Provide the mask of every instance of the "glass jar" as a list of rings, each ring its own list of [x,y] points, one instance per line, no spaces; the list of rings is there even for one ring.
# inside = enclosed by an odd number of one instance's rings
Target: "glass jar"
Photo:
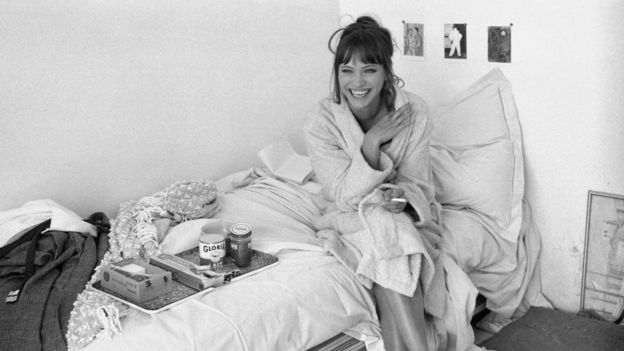
[[[231,226],[229,232],[229,247],[230,255],[235,264],[240,267],[248,267],[251,263],[251,239],[252,233],[251,226],[246,223],[236,223]]]

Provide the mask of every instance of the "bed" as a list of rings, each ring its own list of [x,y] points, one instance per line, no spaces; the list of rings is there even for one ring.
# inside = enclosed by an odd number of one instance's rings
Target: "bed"
[[[360,341],[369,350],[384,350],[374,300],[349,269],[326,251],[311,224],[324,205],[318,184],[312,180],[302,185],[280,179],[263,169],[244,169],[220,179],[183,183],[216,195],[207,212],[179,213],[173,223],[153,215],[145,215],[147,208],[169,209],[169,215],[187,198],[175,197],[171,187],[131,203],[122,204],[110,230],[109,247],[73,304],[65,334],[68,350],[308,350],[342,333]],[[524,197],[523,157],[518,117],[509,83],[498,69],[494,69],[447,104],[433,111],[432,165],[438,191],[438,199],[444,207],[442,249],[472,281],[498,319],[490,321],[491,325],[521,315],[524,307],[547,304],[540,292],[537,258],[539,254],[539,235],[530,218],[530,211]],[[125,250],[125,256],[145,257],[157,251],[174,254],[196,247],[203,224],[245,222],[252,226],[253,249],[273,255],[279,259],[277,264],[252,275],[193,297],[157,313],[143,313],[92,288],[102,264],[118,259]],[[466,301],[457,318],[471,319],[475,301]],[[474,338],[470,331],[463,342],[471,344]],[[139,219],[149,224],[149,228],[136,225]],[[0,344],[10,338],[4,329]],[[155,235],[144,234],[155,229]]]
[[[217,182],[220,209],[212,218],[190,220],[178,225],[169,232],[161,244],[162,251],[174,254],[196,246],[203,225],[212,220],[222,220],[227,223],[245,222],[252,226],[252,244],[254,249],[280,257],[278,264],[254,275],[225,285],[157,314],[135,313],[121,320],[123,332],[111,338],[99,338],[87,345],[86,350],[134,349],[139,350],[177,349],[182,350],[208,349],[217,350],[305,350],[345,330],[372,338],[378,334],[375,325],[374,305],[368,292],[353,280],[347,270],[323,250],[309,223],[316,210],[309,192],[303,189],[268,176],[257,176],[253,169],[234,174]],[[253,180],[247,186],[231,190],[231,180],[248,177]]]

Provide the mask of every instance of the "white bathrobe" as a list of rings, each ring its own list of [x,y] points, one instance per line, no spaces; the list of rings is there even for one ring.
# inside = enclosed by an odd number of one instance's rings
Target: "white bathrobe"
[[[327,211],[326,218],[317,221],[317,229],[333,229],[348,236],[365,226],[370,240],[357,233],[344,241],[345,247],[352,245],[359,246],[360,251],[366,251],[369,247],[362,248],[362,243],[374,244],[375,257],[387,261],[392,258],[391,252],[404,253],[403,257],[395,259],[375,272],[373,268],[360,266],[365,262],[375,263],[366,252],[362,252],[357,258],[359,267],[351,267],[366,286],[371,286],[362,276],[367,275],[374,282],[410,297],[416,289],[421,269],[428,273],[424,278],[425,287],[430,280],[433,270],[432,249],[438,242],[440,230],[437,222],[440,208],[435,200],[430,163],[429,136],[432,128],[426,104],[421,98],[397,88],[396,109],[409,102],[412,106],[412,113],[408,116],[411,120],[410,127],[403,130],[390,142],[383,146],[380,156],[380,170],[371,168],[361,153],[364,134],[344,99],[340,105],[329,99],[322,100],[310,114],[304,130],[307,138],[308,150],[316,176],[323,186],[324,196],[335,205],[336,211]],[[402,230],[397,233],[381,233],[369,230],[385,218],[389,222],[411,222],[405,212],[397,215],[384,211],[375,211],[369,202],[376,200],[371,195],[381,186],[397,186],[405,190],[405,197],[418,214],[419,220],[414,226],[402,226],[410,231]],[[353,255],[344,255],[332,245],[331,251],[350,267],[349,260]],[[425,240],[409,240],[415,236]],[[358,213],[359,219],[348,215]],[[387,276],[388,272],[394,272],[394,277]],[[376,216],[367,221],[368,214]],[[343,239],[335,236],[328,239]],[[326,238],[328,233],[322,233]],[[363,209],[367,209],[365,216]]]
[[[380,155],[380,170],[371,169],[361,152],[364,134],[344,99],[341,104],[334,103],[330,97],[322,101],[310,112],[304,129],[308,150],[317,179],[323,186],[323,195],[332,204],[315,223],[320,237],[325,240],[325,247],[352,270],[364,285],[370,286],[375,283],[404,295],[411,296],[420,282],[423,289],[426,310],[437,321],[434,333],[438,334],[437,346],[449,350],[464,350],[472,347],[474,337],[469,323],[477,291],[467,277],[452,260],[439,252],[436,248],[440,237],[440,205],[436,202],[430,162],[429,138],[432,127],[426,104],[421,98],[397,88],[395,109],[409,102],[412,108],[410,127],[403,130],[389,143],[383,146]],[[405,222],[411,220],[406,213],[395,214],[375,208],[374,200],[379,198],[378,189],[384,186],[397,186],[405,190],[405,197],[418,214],[419,220],[408,227]],[[375,262],[374,258],[379,258],[386,263]],[[435,337],[428,337],[430,344]],[[395,220],[391,224],[386,219]],[[383,276],[390,273],[396,276]],[[396,270],[390,269],[395,264]]]

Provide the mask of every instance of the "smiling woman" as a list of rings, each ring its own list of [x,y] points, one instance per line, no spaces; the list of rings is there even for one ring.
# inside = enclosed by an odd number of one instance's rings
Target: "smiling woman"
[[[333,65],[334,76],[332,96],[321,101],[311,112],[304,130],[314,171],[323,187],[325,197],[331,204],[317,223],[318,236],[324,239],[326,248],[352,269],[362,284],[373,291],[376,299],[384,345],[389,350],[414,350],[437,349],[437,343],[447,343],[446,329],[461,332],[470,325],[446,325],[444,330],[435,329],[446,322],[441,321],[448,299],[441,284],[444,280],[432,278],[443,276],[441,265],[433,262],[438,258],[434,243],[439,233],[440,206],[435,200],[433,182],[431,177],[429,144],[431,125],[426,104],[421,98],[402,89],[402,80],[395,76],[392,63],[393,43],[390,32],[370,17],[365,16],[330,36],[330,44],[338,36]],[[348,218],[359,218],[368,225],[368,232],[362,234],[356,229],[347,227],[361,223]],[[390,257],[371,254],[370,245],[375,245],[374,252],[394,252]],[[349,254],[339,248],[356,248]],[[390,201],[398,197],[407,201]],[[457,349],[465,349],[464,345],[457,345]],[[428,335],[427,330],[437,335]]]

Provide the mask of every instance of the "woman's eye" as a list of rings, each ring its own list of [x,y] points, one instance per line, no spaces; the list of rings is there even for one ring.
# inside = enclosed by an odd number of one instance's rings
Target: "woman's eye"
[[[365,71],[367,73],[376,73],[377,71],[377,70],[373,68],[370,68]]]

